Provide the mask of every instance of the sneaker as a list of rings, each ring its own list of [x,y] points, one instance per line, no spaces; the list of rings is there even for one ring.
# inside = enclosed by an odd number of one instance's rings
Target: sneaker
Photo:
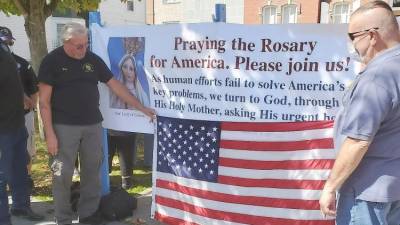
[[[86,217],[81,219],[80,217],[79,222],[80,223],[84,224],[99,225],[104,225],[106,221],[104,219],[102,215],[99,211],[96,211],[95,213],[90,216]]]
[[[44,216],[42,215],[36,214],[38,213],[33,212],[31,208],[26,208],[28,209],[11,209],[11,214],[14,216],[18,217],[32,221],[40,221],[44,219]]]

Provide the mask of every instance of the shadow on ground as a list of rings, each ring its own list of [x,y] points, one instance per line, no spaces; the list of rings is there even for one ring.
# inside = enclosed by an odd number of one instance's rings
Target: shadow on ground
[[[127,219],[123,221],[116,221],[107,223],[107,225],[134,225],[132,224],[139,225],[162,225],[164,224],[150,218],[151,200],[151,193],[144,195],[138,196],[138,207],[133,213],[133,217]],[[15,225],[55,225],[54,218],[54,211],[52,202],[40,201],[42,202],[32,202],[32,209],[36,212],[41,214],[45,216],[45,220],[37,222],[30,221],[15,217],[12,217],[12,223]],[[76,221],[74,221],[74,224],[80,224]],[[145,222],[143,223],[137,223],[139,222]]]

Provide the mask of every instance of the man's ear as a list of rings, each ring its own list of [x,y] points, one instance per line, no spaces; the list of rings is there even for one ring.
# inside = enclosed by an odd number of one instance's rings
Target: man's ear
[[[374,46],[375,46],[378,40],[378,38],[380,38],[376,30],[372,30],[368,32],[370,33],[369,34],[371,45]]]

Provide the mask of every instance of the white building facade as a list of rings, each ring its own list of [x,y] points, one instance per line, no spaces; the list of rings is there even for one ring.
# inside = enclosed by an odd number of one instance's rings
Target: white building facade
[[[213,16],[215,16],[215,4],[226,4],[226,23],[234,23],[243,24],[244,18],[244,0],[152,0],[153,8],[154,12],[153,16],[154,24],[184,23],[192,23],[209,22],[213,22]]]

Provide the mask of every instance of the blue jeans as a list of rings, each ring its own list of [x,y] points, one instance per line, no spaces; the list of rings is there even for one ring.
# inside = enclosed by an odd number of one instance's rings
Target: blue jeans
[[[373,202],[356,199],[354,193],[341,193],[339,196],[337,210],[336,225],[400,225],[400,201],[388,202]]]
[[[25,209],[29,207],[29,201],[30,203],[27,181],[27,162],[28,162],[26,145],[27,139],[27,132],[25,126],[20,128],[6,133],[0,133],[0,223],[1,225],[10,223],[10,219],[8,203],[7,188],[7,184],[9,185],[12,191],[13,207],[15,209]]]

